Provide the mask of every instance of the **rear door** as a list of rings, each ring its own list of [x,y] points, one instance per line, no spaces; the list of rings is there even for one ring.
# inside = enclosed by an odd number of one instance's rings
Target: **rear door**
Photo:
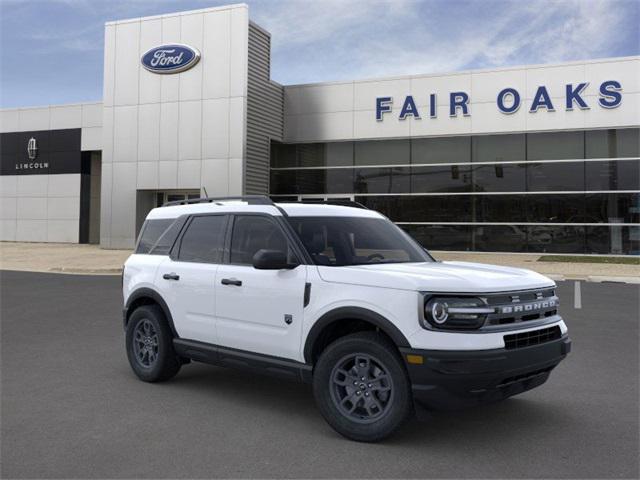
[[[229,241],[229,261],[218,268],[216,276],[216,310],[219,344],[227,347],[275,356],[299,360],[303,316],[305,283],[307,274],[305,264],[293,269],[273,270],[257,270],[252,265],[253,256],[260,249],[280,250],[288,253],[290,260],[296,259],[288,238],[282,227],[273,217],[266,215],[235,215]]]
[[[158,268],[156,282],[171,311],[177,333],[181,338],[190,339],[213,344],[217,343],[215,308],[216,273],[222,260],[225,234],[228,221],[228,215],[197,215],[189,219],[183,233],[174,246],[171,255]]]

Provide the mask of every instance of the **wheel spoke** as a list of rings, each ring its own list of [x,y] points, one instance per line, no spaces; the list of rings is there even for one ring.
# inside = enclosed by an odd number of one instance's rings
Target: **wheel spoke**
[[[384,415],[391,406],[393,382],[384,364],[370,354],[360,353],[345,356],[335,367],[331,373],[330,382],[332,391],[331,395],[334,402],[343,415],[358,423],[369,423]]]
[[[368,356],[356,356],[355,362],[357,370],[359,375],[364,376],[368,376],[368,373],[370,365],[370,360]]]
[[[357,378],[349,373],[347,370],[340,368],[335,373],[333,378],[333,382],[338,385],[343,386],[352,386],[357,380]]]
[[[350,395],[350,396],[343,399],[342,404],[344,405],[348,399],[351,403],[351,407],[348,409],[348,413],[352,413],[357,407],[361,399],[361,397],[357,397],[354,392],[354,394]],[[352,399],[356,396],[355,400]]]

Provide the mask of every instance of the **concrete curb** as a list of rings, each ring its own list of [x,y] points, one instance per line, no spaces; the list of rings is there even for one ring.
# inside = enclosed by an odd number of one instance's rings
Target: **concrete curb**
[[[591,275],[585,276],[575,275],[549,274],[543,274],[547,277],[555,281],[582,281],[595,283],[612,282],[616,283],[635,284],[640,285],[640,277],[626,276],[599,276]]]
[[[122,273],[122,268],[103,268],[91,269],[68,267],[53,267],[48,270],[48,272],[55,273],[83,274],[103,274],[118,275]]]
[[[17,268],[0,268],[0,274],[4,271],[13,271],[37,273],[71,274],[80,275],[119,275],[123,272],[121,268],[88,269],[63,267],[53,267],[48,269],[39,269]]]
[[[595,282],[599,283],[604,282],[611,282],[632,284],[636,284],[640,285],[640,277],[616,276],[589,276],[588,279],[589,282]]]

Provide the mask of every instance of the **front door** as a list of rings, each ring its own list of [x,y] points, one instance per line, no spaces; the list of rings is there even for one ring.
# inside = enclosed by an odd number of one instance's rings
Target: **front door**
[[[217,343],[215,320],[215,306],[216,274],[222,260],[225,232],[228,217],[224,215],[199,215],[191,218],[186,226],[185,231],[175,247],[176,252],[160,264],[156,276],[156,283],[171,312],[176,330],[180,337],[213,344]]]
[[[306,265],[300,265],[294,269],[278,270],[257,270],[252,265],[253,256],[260,249],[280,250],[293,255],[284,231],[273,217],[259,215],[235,215],[233,223],[228,264],[220,265],[216,275],[216,316],[219,345],[227,347],[302,361],[300,351],[306,276]]]

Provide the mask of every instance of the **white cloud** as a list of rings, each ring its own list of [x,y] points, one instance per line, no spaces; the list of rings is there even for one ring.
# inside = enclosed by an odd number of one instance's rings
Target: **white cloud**
[[[390,1],[339,1],[333,0],[308,2],[286,0],[251,4],[251,17],[272,33],[274,70],[275,79],[286,83],[453,71],[464,69],[535,63],[546,63],[609,56],[620,39],[622,26],[629,9],[637,6],[632,2],[613,2],[604,0],[524,1],[445,2],[439,1],[420,2],[404,0]]]

